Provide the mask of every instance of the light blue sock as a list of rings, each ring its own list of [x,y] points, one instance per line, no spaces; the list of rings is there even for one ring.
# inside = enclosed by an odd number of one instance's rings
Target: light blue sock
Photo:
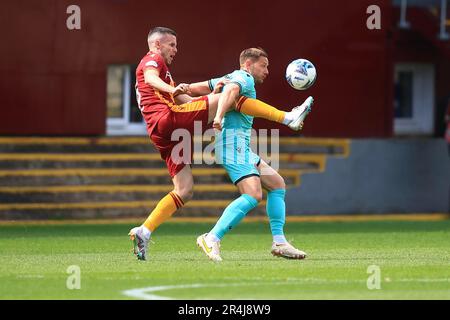
[[[269,218],[270,226],[273,237],[278,241],[275,242],[283,242],[283,238],[285,241],[283,229],[285,222],[285,214],[286,208],[285,201],[285,197],[286,189],[277,189],[268,192],[266,208],[267,214]]]
[[[247,194],[242,194],[241,196],[229,204],[218,221],[214,227],[210,232],[215,235],[218,239],[222,239],[225,234],[230,230],[236,226],[245,216],[248,212],[257,206],[258,202],[256,199]]]

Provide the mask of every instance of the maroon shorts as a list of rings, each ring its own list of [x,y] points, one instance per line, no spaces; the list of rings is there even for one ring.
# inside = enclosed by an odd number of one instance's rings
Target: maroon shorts
[[[169,173],[172,178],[188,164],[192,163],[193,151],[193,139],[195,123],[197,121],[201,123],[202,130],[205,130],[208,122],[208,98],[205,96],[184,104],[171,106],[170,111],[159,119],[154,127],[148,132],[153,143],[160,153],[161,157],[166,163]],[[185,129],[185,131],[181,130],[176,129]]]

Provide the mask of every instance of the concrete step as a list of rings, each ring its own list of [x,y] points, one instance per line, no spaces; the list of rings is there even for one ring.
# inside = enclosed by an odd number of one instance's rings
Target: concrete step
[[[53,138],[38,137],[26,138],[16,138],[0,137],[0,219],[21,219],[98,218],[133,217],[145,218],[163,196],[173,189],[172,183],[164,163],[147,137]],[[299,185],[301,175],[305,173],[325,171],[327,157],[348,157],[350,144],[346,139],[301,138],[294,137],[281,137],[275,145],[269,139],[260,139],[259,143],[263,150],[276,150],[277,158],[264,157],[264,153],[260,152],[265,161],[275,166],[284,178],[288,186]],[[224,169],[219,165],[205,165],[205,161],[212,163],[212,155],[208,154],[205,158],[197,152],[194,156],[193,174],[195,183],[193,200],[177,214],[188,216],[220,216],[227,205],[239,195],[236,188],[230,181]],[[250,214],[266,216],[264,202]],[[194,138],[204,146],[208,145],[212,140]]]
[[[64,203],[87,202],[103,202],[126,201],[138,201],[159,200],[169,192],[173,190],[173,185],[95,185],[91,186],[46,186],[28,187],[0,187],[0,202],[5,204],[34,203]],[[194,186],[195,200],[229,200],[230,202],[239,196],[238,188],[231,184],[202,184]]]
[[[148,185],[171,184],[171,180],[167,172],[166,168],[151,169],[131,168],[120,169],[112,168],[92,169],[78,168],[76,169],[46,169],[24,170],[0,170],[0,186],[35,186],[58,185],[84,185],[133,184]],[[194,177],[194,182],[198,184],[225,183],[231,183],[225,170],[221,168],[195,168],[192,170]],[[312,170],[281,169],[278,172],[284,177],[287,184],[292,184],[299,185],[300,173],[311,172],[316,172]]]
[[[63,203],[56,203],[22,204],[0,204],[0,220],[9,220],[28,219],[32,220],[37,219],[81,219],[104,218],[138,217],[144,220],[158,202],[157,200],[154,201],[145,201],[103,202]],[[231,202],[227,200],[192,200],[184,207],[174,214],[184,216],[205,216],[220,217],[226,207]],[[265,216],[265,201],[262,201],[259,206],[249,213],[253,216],[258,215]]]
[[[76,154],[66,153],[0,153],[0,169],[45,169],[84,168],[160,168],[165,166],[164,162],[158,153],[123,153],[117,154],[109,153],[80,153]],[[314,169],[323,170],[325,165],[326,156],[323,154],[303,154],[282,153],[263,158],[267,162],[277,162],[279,167],[291,169]],[[194,154],[193,160],[195,164],[212,163],[215,161],[213,155]],[[212,167],[220,167],[217,164]]]
[[[63,138],[27,137],[0,137],[0,153],[42,152],[49,153],[151,153],[157,153],[149,138],[145,137],[111,137],[89,138]],[[349,151],[349,139],[315,138],[294,137],[279,137],[278,142],[274,145],[278,146],[278,152],[285,153],[309,153],[335,155],[347,155]],[[272,141],[266,138],[261,138],[252,145],[256,146],[261,145],[271,152]],[[195,137],[195,141],[202,141],[203,147],[214,141],[206,137],[202,139]],[[257,148],[255,151],[262,150]]]

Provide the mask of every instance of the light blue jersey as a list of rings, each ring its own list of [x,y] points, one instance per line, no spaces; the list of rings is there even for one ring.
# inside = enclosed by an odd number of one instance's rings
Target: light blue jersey
[[[254,117],[232,110],[225,114],[222,124],[222,131],[215,136],[215,150],[217,163],[222,164],[227,171],[231,179],[234,184],[249,176],[260,176],[256,166],[260,160],[259,156],[253,153],[250,147],[251,131]],[[251,98],[256,98],[255,82],[253,76],[243,70],[235,70],[235,71],[222,77],[208,80],[211,91],[219,81],[225,79],[232,83],[236,84],[240,87],[239,95]]]
[[[211,91],[219,81],[224,79],[228,80],[232,83],[237,84],[240,88],[239,94],[246,97],[251,98],[256,98],[256,93],[254,79],[252,75],[243,70],[235,70],[235,71],[220,78],[212,79],[209,82]],[[253,124],[253,117],[251,116],[240,113],[234,110],[227,113],[222,124],[222,128],[227,129],[251,129]]]

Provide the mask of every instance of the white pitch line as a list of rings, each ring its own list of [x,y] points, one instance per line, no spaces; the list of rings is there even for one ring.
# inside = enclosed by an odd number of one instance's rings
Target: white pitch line
[[[436,279],[431,278],[417,279],[412,278],[410,279],[399,279],[394,281],[407,282],[450,282],[450,278],[434,278]]]
[[[166,291],[164,290],[176,289],[195,288],[204,287],[207,285],[197,284],[192,284],[190,285],[179,285],[157,286],[151,287],[132,289],[123,291],[122,293],[127,296],[140,299],[147,300],[173,300],[173,298],[152,294],[149,292]]]
[[[174,298],[152,294],[149,292],[155,292],[176,289],[198,288],[205,287],[220,287],[253,286],[259,286],[263,284],[280,285],[286,285],[286,282],[272,283],[274,282],[259,282],[257,283],[241,283],[219,284],[197,284],[177,285],[157,286],[133,289],[122,291],[123,294],[130,297],[135,298],[147,300],[174,300]]]
[[[292,278],[285,281],[276,283],[272,282],[244,283],[216,284],[193,284],[177,285],[155,286],[133,289],[122,291],[123,295],[133,298],[147,300],[177,300],[174,298],[153,294],[155,292],[177,289],[199,288],[204,287],[221,287],[244,286],[251,286],[268,284],[273,285],[291,285],[296,282],[331,283],[331,282],[338,283],[353,283],[358,282],[365,283],[367,280],[356,280],[334,279],[332,280],[315,278],[293,279]],[[383,279],[382,282],[450,282],[450,278],[438,278],[434,279],[430,278],[418,278],[416,279],[397,279],[393,280],[389,279]]]

